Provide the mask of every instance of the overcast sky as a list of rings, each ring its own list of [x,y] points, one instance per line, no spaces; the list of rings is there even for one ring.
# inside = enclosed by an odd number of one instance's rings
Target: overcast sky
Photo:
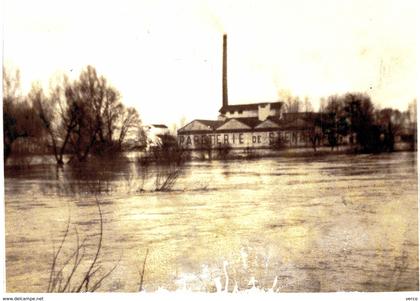
[[[351,91],[367,92],[380,107],[392,106],[403,110],[416,94],[416,34],[417,0],[356,0],[346,1],[328,0],[226,1],[204,0],[187,1],[73,0],[69,1],[47,0],[6,0],[4,16],[4,63],[21,70],[23,88],[28,89],[32,81],[37,80],[47,84],[50,77],[61,72],[78,75],[82,67],[91,64],[121,92],[125,104],[137,107],[145,123],[165,123],[169,125],[180,120],[184,116],[188,121],[197,118],[216,118],[222,102],[222,36],[225,31],[228,35],[228,73],[229,103],[234,104],[279,100],[278,91],[287,91],[291,94],[309,98],[317,110],[320,97]]]

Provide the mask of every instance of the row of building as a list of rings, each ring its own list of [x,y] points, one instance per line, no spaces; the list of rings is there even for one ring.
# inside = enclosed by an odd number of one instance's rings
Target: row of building
[[[282,101],[281,102],[261,103],[238,105],[225,105],[219,110],[220,114],[218,120],[208,120],[196,119],[178,130],[178,141],[181,146],[186,149],[200,149],[215,148],[228,145],[232,148],[270,148],[278,146],[298,147],[311,146],[315,143],[319,146],[322,142],[321,128],[317,126],[315,120],[320,117],[318,113],[285,113]]]

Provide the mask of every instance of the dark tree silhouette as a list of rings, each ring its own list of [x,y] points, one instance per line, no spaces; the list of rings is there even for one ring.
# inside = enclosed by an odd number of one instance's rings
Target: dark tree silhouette
[[[122,148],[123,143],[127,136],[130,130],[134,130],[138,132],[140,129],[140,118],[138,113],[135,109],[130,107],[131,108],[123,109],[118,119],[119,123],[118,148]],[[140,135],[142,134],[141,132]]]
[[[397,135],[399,135],[407,118],[408,118],[407,114],[402,113],[398,110],[387,108],[381,110],[377,112],[377,122],[380,127],[383,134],[383,145],[384,149],[390,152],[394,151],[394,146]]]
[[[63,76],[62,82],[58,82],[51,88],[50,95],[47,97],[40,87],[33,87],[29,95],[30,98],[48,136],[48,146],[52,151],[58,165],[64,164],[64,155],[68,148],[70,137],[74,129],[76,128],[80,113],[80,109],[76,103],[71,101],[65,97],[65,90],[70,84],[67,78]]]
[[[120,102],[120,94],[115,88],[108,84],[106,79],[98,74],[93,66],[87,66],[81,73],[78,79],[71,81],[65,77],[54,84],[46,97],[40,88],[32,93],[32,100],[35,105],[38,115],[48,135],[50,146],[58,164],[63,164],[63,154],[68,153],[71,161],[75,159],[80,162],[85,161],[90,154],[102,154],[111,151],[120,150],[129,132],[138,129],[140,125],[140,118],[135,108],[127,108]]]
[[[347,136],[349,133],[349,125],[347,113],[345,111],[345,104],[344,97],[333,95],[327,98],[327,105],[323,109],[325,113],[322,122],[322,127],[324,134],[328,137],[328,142],[332,149],[338,146],[343,137]]]
[[[14,72],[8,71],[3,67],[3,124],[4,162],[8,159],[12,153],[13,145],[17,140],[21,140],[24,138],[33,138],[40,137],[41,133],[41,125],[38,120],[31,104],[26,97],[22,96],[20,90],[20,74],[18,70]]]
[[[344,109],[348,115],[348,119],[350,122],[350,133],[355,134],[361,152],[375,152],[380,151],[381,144],[380,141],[380,128],[374,124],[374,107],[369,96],[361,93],[347,93],[344,97],[345,104]]]

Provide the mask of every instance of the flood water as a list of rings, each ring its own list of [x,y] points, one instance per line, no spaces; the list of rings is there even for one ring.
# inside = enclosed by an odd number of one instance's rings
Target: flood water
[[[163,288],[171,290],[184,288],[195,291],[215,291],[220,282],[224,289],[228,275],[228,290],[249,288],[253,278],[256,286],[282,292],[371,291],[418,290],[418,240],[417,153],[396,153],[376,155],[342,155],[313,158],[267,158],[256,160],[212,161],[187,162],[171,191],[155,192],[156,169],[150,166],[147,171],[130,160],[111,160],[79,167],[65,166],[58,170],[54,164],[35,164],[29,168],[20,169],[5,167],[6,276],[7,292],[46,292],[53,253],[58,248],[70,216],[70,230],[63,247],[63,254],[67,256],[76,248],[76,228],[80,239],[87,238],[85,259],[90,260],[94,255],[100,226],[97,199],[103,214],[103,238],[100,263],[105,272],[115,266],[115,270],[104,281],[99,291],[116,291],[133,292],[139,289],[140,273],[147,250],[143,286],[148,292]]]

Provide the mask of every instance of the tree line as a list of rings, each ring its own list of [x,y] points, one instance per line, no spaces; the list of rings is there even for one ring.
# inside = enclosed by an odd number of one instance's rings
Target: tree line
[[[321,99],[321,103],[318,114],[313,114],[312,106],[307,98],[303,101],[297,97],[289,96],[285,97],[285,107],[287,113],[308,113],[305,115],[313,118],[308,118],[313,124],[313,129],[317,128],[319,131],[312,130],[311,141],[320,141],[322,137],[326,137],[327,143],[333,148],[339,146],[346,137],[355,151],[359,152],[368,153],[387,151],[391,152],[395,150],[395,145],[397,138],[410,144],[413,151],[416,146],[417,112],[416,99],[409,103],[407,110],[402,112],[396,109],[388,108],[376,108],[369,95],[362,93],[348,93],[341,95],[332,95],[325,99]]]
[[[71,80],[64,74],[50,83],[49,91],[45,91],[39,83],[34,83],[31,89],[26,95],[22,95],[20,87],[20,74],[18,70],[12,72],[3,68],[3,115],[4,161],[8,159],[12,153],[20,149],[14,145],[22,144],[29,148],[51,153],[59,165],[70,162],[82,162],[87,160],[90,155],[105,155],[122,150],[130,133],[141,135],[141,121],[138,113],[135,108],[123,106],[119,91],[110,84],[104,76],[98,74],[94,67],[88,66],[81,71],[77,79]],[[65,155],[69,156],[65,163]]]
[[[27,152],[51,153],[59,165],[70,162],[82,162],[87,160],[90,155],[101,156],[114,153],[123,150],[129,136],[134,136],[137,141],[144,139],[144,134],[141,129],[141,120],[136,109],[122,105],[120,92],[109,83],[104,76],[98,74],[94,67],[88,65],[81,72],[78,78],[71,80],[64,74],[50,82],[49,90],[45,91],[39,83],[34,83],[31,89],[26,95],[22,94],[20,86],[20,74],[18,70],[12,71],[3,68],[3,126],[4,158],[5,162],[13,153]],[[287,113],[306,113],[307,119],[314,124],[308,131],[314,148],[325,138],[332,148],[338,147],[347,138],[355,151],[364,152],[394,151],[397,137],[401,137],[405,141],[411,143],[414,150],[416,142],[416,100],[412,101],[405,112],[390,108],[376,108],[368,95],[361,93],[347,93],[343,95],[334,95],[322,100],[318,114],[314,114],[311,102],[306,97],[303,101],[284,92],[281,96]]]

